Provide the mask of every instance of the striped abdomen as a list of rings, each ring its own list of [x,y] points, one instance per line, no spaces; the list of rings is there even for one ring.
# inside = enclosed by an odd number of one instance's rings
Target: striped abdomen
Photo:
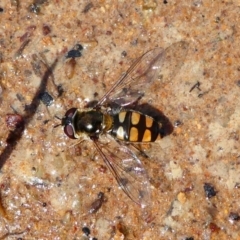
[[[161,125],[155,120],[153,118],[135,111],[122,111],[118,114],[113,116],[113,124],[111,134],[118,139],[121,140],[132,142],[153,142],[160,138],[160,131]]]

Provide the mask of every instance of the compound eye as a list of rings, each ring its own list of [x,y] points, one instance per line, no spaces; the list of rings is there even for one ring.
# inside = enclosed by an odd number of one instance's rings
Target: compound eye
[[[64,131],[67,136],[72,139],[76,139],[75,135],[75,131],[73,123],[73,119],[75,114],[76,114],[77,108],[73,108],[69,109],[66,113],[65,116],[62,120],[62,124],[64,127]]]
[[[78,108],[72,108],[68,110],[65,115],[65,118],[72,118],[75,113],[77,109]]]
[[[72,139],[76,139],[75,135],[74,134],[74,130],[72,126],[73,125],[65,125],[64,129],[64,133],[70,138]]]

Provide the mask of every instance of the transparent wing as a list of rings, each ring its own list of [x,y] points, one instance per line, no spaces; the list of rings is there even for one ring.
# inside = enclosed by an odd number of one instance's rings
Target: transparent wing
[[[160,48],[156,48],[149,51],[143,55],[138,59],[132,65],[128,70],[112,87],[102,98],[96,106],[107,105],[112,102],[117,104],[121,106],[125,106],[131,104],[135,102],[144,96],[147,91],[155,84],[152,83],[158,83],[172,78],[181,67],[185,59],[188,48],[188,43],[182,41],[175,43],[165,49]]]
[[[134,153],[127,147],[118,142],[109,136],[110,142],[104,144],[97,140],[94,140],[95,145],[105,162],[107,166],[114,176],[120,186],[129,198],[139,205],[143,208],[150,204],[150,190],[148,178],[147,174],[141,162]]]

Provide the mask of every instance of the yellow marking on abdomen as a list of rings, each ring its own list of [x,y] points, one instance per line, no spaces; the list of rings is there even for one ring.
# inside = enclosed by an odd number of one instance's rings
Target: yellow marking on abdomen
[[[143,136],[142,141],[145,142],[150,142],[151,141],[151,137],[152,135],[150,130],[148,129],[146,129]]]
[[[135,125],[139,123],[141,115],[140,114],[136,112],[132,112],[131,121],[132,124]]]
[[[126,112],[121,112],[118,114],[119,120],[119,122],[122,123],[124,122],[126,116]]]
[[[146,127],[149,128],[151,127],[153,123],[153,119],[149,117],[146,116]]]
[[[122,126],[120,126],[117,130],[116,135],[118,139],[123,140],[124,140],[124,130]]]
[[[130,133],[129,140],[133,142],[137,142],[138,140],[138,129],[134,127],[133,126],[130,130]]]

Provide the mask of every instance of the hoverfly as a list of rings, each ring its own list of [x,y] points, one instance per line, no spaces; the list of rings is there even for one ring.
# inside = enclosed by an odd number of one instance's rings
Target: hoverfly
[[[128,70],[94,106],[93,108],[80,110],[76,108],[69,109],[62,120],[65,134],[72,139],[80,139],[86,137],[90,138],[109,169],[112,173],[120,186],[130,199],[142,207],[149,205],[149,183],[147,174],[141,162],[133,150],[129,146],[136,143],[145,143],[154,142],[162,137],[161,133],[162,129],[162,123],[150,116],[133,109],[154,84],[152,83],[161,82],[165,74],[169,78],[173,76],[175,71],[182,65],[186,54],[188,44],[183,41],[172,44],[172,45],[166,49],[158,48],[153,49],[147,52],[134,62]],[[108,142],[103,142],[106,137]]]

